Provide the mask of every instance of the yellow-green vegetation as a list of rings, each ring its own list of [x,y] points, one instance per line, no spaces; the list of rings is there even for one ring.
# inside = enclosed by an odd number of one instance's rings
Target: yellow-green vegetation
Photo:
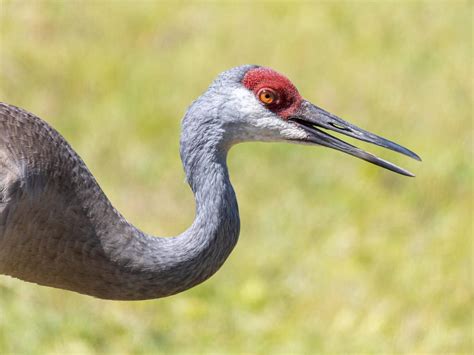
[[[294,145],[254,143],[236,146],[229,156],[230,173],[239,199],[242,225],[240,241],[226,264],[211,280],[191,290],[169,298],[139,302],[111,302],[0,277],[0,354],[80,354],[259,353],[373,352],[466,353],[473,351],[472,295],[473,169],[472,134],[472,48],[473,2],[247,2],[243,3],[128,1],[0,1],[0,99],[25,108],[47,120],[63,134],[84,159],[113,203],[126,217],[146,231],[158,235],[174,235],[184,230],[194,218],[194,202],[181,168],[178,153],[179,123],[186,108],[221,70],[250,62],[270,66],[289,76],[306,98],[350,121],[411,148],[424,158],[421,163],[376,147],[356,143],[416,173],[416,178],[406,178],[332,150]]]

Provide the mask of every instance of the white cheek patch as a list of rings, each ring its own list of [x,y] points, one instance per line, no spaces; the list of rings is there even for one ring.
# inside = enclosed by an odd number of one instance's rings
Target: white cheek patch
[[[252,92],[245,88],[235,88],[232,93],[233,100],[236,104],[235,107],[238,107],[241,114],[244,119],[248,117],[252,118],[262,114],[267,111],[257,99]]]
[[[245,88],[236,88],[231,93],[230,97],[237,112],[233,112],[234,117],[238,116],[238,120],[241,125],[234,133],[237,141],[271,141],[294,140],[299,140],[307,138],[308,134],[305,130],[292,123],[287,121],[265,108],[258,100],[252,92]]]
[[[302,140],[306,139],[310,136],[309,135],[305,130],[298,126],[290,123],[288,123],[289,127],[288,127],[281,132],[283,137],[286,139],[293,139]]]

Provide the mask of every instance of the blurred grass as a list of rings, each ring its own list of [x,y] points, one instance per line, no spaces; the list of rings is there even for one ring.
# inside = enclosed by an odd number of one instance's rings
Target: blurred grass
[[[242,225],[241,240],[225,266],[209,282],[174,297],[146,302],[109,302],[0,277],[0,353],[36,354],[55,353],[268,353],[359,352],[473,353],[473,256],[472,48],[473,5],[469,1],[421,2],[280,2],[252,3],[121,1],[0,1],[0,99],[28,109],[53,124],[79,152],[118,209],[147,232],[168,236],[183,231],[193,219],[194,206],[178,157],[179,122],[186,108],[220,71],[246,62],[270,66],[288,75],[306,98],[357,124],[410,147],[424,158],[421,164],[370,146],[371,150],[417,173],[415,180],[402,177],[333,151],[297,146],[270,144],[244,144],[233,149],[229,161],[231,173],[240,204]]]

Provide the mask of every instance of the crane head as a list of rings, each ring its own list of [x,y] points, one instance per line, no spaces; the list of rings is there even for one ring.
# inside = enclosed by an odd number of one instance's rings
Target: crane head
[[[282,140],[294,143],[319,145],[338,150],[403,175],[410,176],[415,176],[410,172],[331,135],[327,131],[333,131],[401,153],[417,160],[422,160],[416,153],[398,144],[372,133],[362,129],[319,107],[302,98],[297,89],[289,79],[269,68],[255,66],[247,69],[241,80],[242,86],[253,95],[253,107],[257,104],[265,111],[256,115],[253,126],[260,134],[260,139],[273,138],[273,140]]]
[[[333,131],[401,153],[417,160],[421,160],[417,154],[398,144],[356,126],[304,99],[290,80],[281,74],[269,68],[252,65],[245,65],[222,72],[211,85],[207,92],[193,103],[183,121],[183,128],[188,129],[181,139],[192,139],[197,134],[212,136],[221,131],[228,145],[248,141],[282,141],[293,143],[323,146],[338,150],[400,174],[410,176],[415,176],[408,171],[329,134],[327,131]],[[202,119],[201,123],[196,124],[195,119]],[[212,130],[210,125],[218,126]]]

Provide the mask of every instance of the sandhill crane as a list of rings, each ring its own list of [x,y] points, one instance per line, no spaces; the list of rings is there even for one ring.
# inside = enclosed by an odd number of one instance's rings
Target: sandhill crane
[[[330,130],[387,148],[420,160],[415,153],[397,144],[355,126],[303,99],[293,84],[284,76],[268,68],[252,65],[244,65],[221,73],[212,83],[206,92],[192,103],[183,119],[180,143],[180,154],[187,180],[195,196],[196,206],[195,220],[187,230],[175,237],[154,237],[146,234],[128,222],[111,204],[82,160],[60,134],[43,120],[20,108],[7,104],[0,104],[0,274],[8,275],[27,281],[106,299],[123,300],[149,299],[172,295],[195,286],[212,276],[224,262],[237,242],[240,226],[237,200],[229,178],[226,162],[227,152],[234,144],[247,141],[277,141],[325,146],[347,153],[406,176],[414,176],[410,172],[332,136],[320,129]]]

